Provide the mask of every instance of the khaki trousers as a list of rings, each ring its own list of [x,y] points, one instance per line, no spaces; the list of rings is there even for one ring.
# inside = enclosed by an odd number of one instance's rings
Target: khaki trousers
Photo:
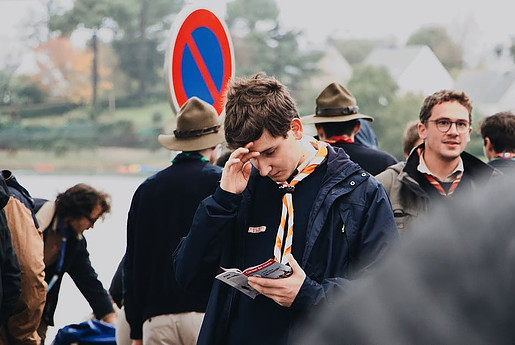
[[[127,321],[125,316],[124,305],[117,311],[117,318],[115,326],[116,344],[119,345],[131,345],[132,343],[130,336],[130,326]]]
[[[160,315],[146,320],[143,325],[143,345],[161,345],[165,344],[174,345],[195,345],[197,341],[204,314],[196,312],[187,312],[187,313]]]

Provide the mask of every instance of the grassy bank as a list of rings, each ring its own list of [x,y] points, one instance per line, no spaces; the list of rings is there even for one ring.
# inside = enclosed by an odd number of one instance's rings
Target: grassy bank
[[[156,133],[150,133],[145,136],[147,141],[154,140],[158,149],[99,146],[99,142],[87,143],[89,148],[77,150],[74,148],[82,146],[76,142],[67,142],[68,139],[57,137],[54,142],[58,142],[70,150],[58,150],[53,147],[43,151],[37,141],[32,147],[13,145],[14,149],[8,150],[0,150],[0,165],[1,169],[22,170],[30,172],[59,174],[74,173],[147,173],[159,170],[169,165],[171,154],[168,150],[158,147]],[[105,126],[111,124],[116,129],[121,120],[131,124],[132,132],[128,134],[121,133],[128,138],[144,135],[148,128],[157,127],[162,129],[158,132],[170,133],[175,125],[175,115],[167,102],[159,102],[140,107],[120,108],[113,111],[105,110],[98,115],[97,124]],[[80,107],[63,114],[22,119],[18,125],[23,126],[39,126],[50,129],[59,128],[72,128],[69,121],[88,121],[89,117],[88,107]]]
[[[103,147],[97,149],[73,151],[58,155],[52,152],[35,151],[27,150],[10,151],[0,150],[0,164],[2,169],[8,169],[14,171],[21,170],[39,173],[111,173],[115,174],[120,173],[126,174],[149,173],[162,169],[170,164],[171,152],[165,149],[159,149],[154,151],[143,149],[121,148],[117,147],[107,148]]]

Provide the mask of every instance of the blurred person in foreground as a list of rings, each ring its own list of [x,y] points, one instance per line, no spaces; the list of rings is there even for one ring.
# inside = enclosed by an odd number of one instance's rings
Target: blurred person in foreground
[[[212,105],[196,97],[192,97],[185,102],[177,115],[177,127],[172,134],[161,134],[157,140],[167,149],[180,152],[172,161],[170,166],[145,180],[138,188],[134,194],[128,216],[127,227],[127,246],[123,271],[124,303],[125,313],[130,326],[130,336],[134,344],[196,344],[197,338],[207,304],[211,283],[204,285],[201,292],[196,292],[180,287],[176,281],[171,256],[182,237],[187,236],[195,212],[200,202],[215,191],[221,177],[221,168],[212,164],[216,161],[219,145],[225,140],[216,110]]]
[[[233,151],[224,167],[220,184],[213,195],[203,201],[196,212],[190,232],[174,253],[174,264],[177,281],[187,288],[194,290],[213,285],[198,344],[270,344],[291,344],[290,334],[298,322],[319,306],[329,302],[339,293],[345,290],[348,283],[355,275],[369,270],[384,254],[398,236],[388,198],[382,186],[371,176],[350,159],[343,150],[335,148],[304,134],[297,108],[286,87],[274,78],[259,73],[251,77],[233,80],[228,89],[224,127],[227,144]],[[221,267],[242,269],[262,263],[270,259],[292,266],[293,274],[287,278],[273,279],[250,277],[249,284],[262,294],[253,299],[215,278]]]
[[[478,190],[470,190],[447,203],[437,203],[431,214],[422,215],[417,221],[411,236],[402,241],[399,245],[371,276],[356,282],[349,293],[318,314],[313,323],[306,325],[296,344],[307,345],[315,344],[384,345],[413,344],[455,344],[482,345],[486,344],[507,345],[515,344],[515,333],[513,329],[513,312],[515,308],[515,276],[512,271],[515,266],[515,237],[512,230],[515,220],[514,177],[505,175],[498,178],[489,186],[484,186]]]
[[[481,121],[479,131],[483,140],[483,151],[488,160],[488,164],[506,173],[515,173],[515,114],[512,112],[502,112],[486,117]]]
[[[5,213],[4,208],[9,202],[10,196],[6,183],[0,175],[0,326],[3,325],[14,309],[21,292],[21,273],[18,260],[11,239],[11,235]]]
[[[319,139],[336,147],[343,148],[350,157],[351,160],[355,162],[372,175],[376,175],[384,170],[389,166],[398,162],[397,159],[390,154],[355,142],[355,137],[359,133],[361,126],[360,119],[369,121],[373,121],[373,117],[359,113],[359,108],[354,97],[345,87],[335,82],[333,82],[326,87],[316,99],[316,112],[312,115],[301,117],[302,124],[315,124]]]
[[[64,274],[68,273],[91,307],[96,319],[113,324],[116,320],[112,302],[108,293],[104,288],[91,264],[86,240],[83,235],[84,231],[93,228],[98,219],[103,218],[110,210],[110,196],[86,184],[80,183],[57,195],[55,202],[44,199],[35,199],[35,206],[36,216],[43,233],[44,243],[45,280],[48,284],[47,298],[38,332],[44,342],[48,326],[54,326],[54,314],[57,306],[59,292]]]
[[[9,197],[5,206],[4,210],[11,236],[11,240],[18,260],[21,273],[21,292],[12,312],[5,323],[0,327],[0,344],[12,345],[23,344],[38,345],[43,342],[37,331],[45,303],[47,286],[45,279],[45,270],[42,234],[34,213],[34,201],[28,190],[21,185],[10,170],[2,170],[1,177],[7,187]]]
[[[433,202],[438,201],[450,200],[454,194],[458,195],[470,190],[474,190],[486,184],[492,176],[500,174],[497,170],[486,164],[476,157],[464,151],[470,139],[472,116],[472,105],[469,98],[465,93],[452,90],[441,90],[429,96],[425,99],[420,111],[418,129],[419,138],[424,142],[413,150],[405,163],[401,162],[388,168],[375,177],[384,185],[390,199],[399,231],[403,235],[409,233],[410,223],[418,216],[429,211]]]

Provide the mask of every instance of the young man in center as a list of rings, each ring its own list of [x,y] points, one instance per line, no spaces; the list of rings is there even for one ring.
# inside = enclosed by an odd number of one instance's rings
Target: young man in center
[[[212,196],[202,202],[196,212],[190,232],[183,240],[174,254],[176,280],[190,289],[200,289],[207,284],[211,284],[221,267],[242,269],[259,264],[271,258],[291,266],[294,272],[289,278],[271,279],[250,277],[249,284],[263,294],[252,299],[226,284],[216,280],[213,285],[198,344],[287,344],[300,321],[306,320],[309,312],[331,300],[345,290],[349,280],[363,273],[382,257],[398,236],[389,200],[382,186],[372,177],[351,160],[343,150],[331,147],[304,134],[296,106],[285,86],[272,77],[258,74],[250,78],[235,79],[229,86],[226,103],[225,134],[228,145],[234,150],[224,168],[219,187]]]

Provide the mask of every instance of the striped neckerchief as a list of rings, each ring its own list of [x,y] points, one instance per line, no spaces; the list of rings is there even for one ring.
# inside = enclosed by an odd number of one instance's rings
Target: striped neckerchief
[[[321,163],[325,161],[328,151],[325,143],[317,141],[313,144],[318,148],[315,154],[305,159],[303,163],[303,168],[299,167],[300,172],[289,182],[276,182],[281,186],[279,186],[284,192],[282,199],[282,207],[280,225],[279,223],[274,249],[274,260],[284,264],[288,263],[288,258],[291,253],[293,240],[294,211],[292,194],[295,189],[295,185],[311,174]],[[288,225],[286,236],[285,235],[285,229]]]
[[[451,174],[446,177],[444,181],[440,181],[428,168],[424,160],[423,155],[423,148],[418,148],[417,153],[419,156],[419,165],[417,166],[417,170],[422,173],[434,188],[443,196],[447,197],[452,195],[460,182],[464,170],[462,158],[460,156],[458,165]],[[450,188],[446,193],[442,186],[441,182],[447,183],[452,181]]]
[[[340,136],[333,136],[329,138],[324,140],[325,142],[330,144],[341,143],[354,143],[354,139],[351,137],[347,135],[342,135]]]
[[[495,159],[510,160],[515,159],[515,153],[507,152],[501,152],[503,153],[499,153],[495,155],[494,155],[493,159]]]

